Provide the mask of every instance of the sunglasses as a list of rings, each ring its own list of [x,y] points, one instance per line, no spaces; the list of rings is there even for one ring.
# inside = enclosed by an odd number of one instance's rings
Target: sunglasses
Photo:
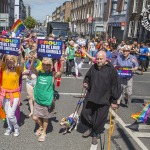
[[[48,64],[42,63],[43,66],[47,66],[48,67],[52,65],[50,64]]]

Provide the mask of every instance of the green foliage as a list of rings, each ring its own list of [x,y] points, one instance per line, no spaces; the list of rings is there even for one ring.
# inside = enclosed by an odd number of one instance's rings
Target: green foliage
[[[66,22],[70,23],[68,22],[70,22],[70,17],[67,17]]]
[[[37,24],[36,20],[32,17],[30,16],[23,21],[23,22],[25,26],[29,29],[30,29],[34,28]]]

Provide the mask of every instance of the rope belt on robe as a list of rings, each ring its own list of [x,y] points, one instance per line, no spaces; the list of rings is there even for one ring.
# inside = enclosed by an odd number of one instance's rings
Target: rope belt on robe
[[[8,93],[10,97],[10,106],[12,107],[14,99],[13,94],[13,93],[18,92],[19,92],[19,96],[20,95],[20,87],[16,89],[12,90],[3,89],[1,86],[0,97],[0,106],[2,106],[2,102],[4,98],[6,95],[6,93]],[[20,96],[19,98],[18,107],[20,104],[20,99],[21,101]]]

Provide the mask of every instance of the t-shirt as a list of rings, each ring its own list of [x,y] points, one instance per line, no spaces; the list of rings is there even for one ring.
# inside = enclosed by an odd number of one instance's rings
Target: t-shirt
[[[75,52],[75,48],[73,47],[69,47],[71,46],[67,47],[66,52],[66,53],[68,56],[69,61],[70,59],[74,59]]]
[[[146,47],[140,47],[140,54],[145,54],[149,52],[148,48]],[[141,55],[139,57],[140,60],[146,60],[146,54],[145,56]]]
[[[95,43],[91,42],[90,43],[90,51],[95,51],[96,50]]]
[[[20,67],[18,67],[16,68],[16,72],[7,72],[6,68],[5,70],[5,65],[7,64],[3,63],[2,68],[2,88],[5,89],[10,90],[14,90],[18,88],[19,88],[19,81],[21,73]],[[13,93],[13,97],[15,98],[18,98],[20,96],[19,93],[20,92],[17,92]],[[6,93],[6,98],[10,98],[9,93]]]

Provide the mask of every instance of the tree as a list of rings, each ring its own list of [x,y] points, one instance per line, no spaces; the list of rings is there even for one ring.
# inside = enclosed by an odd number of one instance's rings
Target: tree
[[[67,17],[66,22],[70,22],[70,17]]]
[[[30,29],[34,28],[37,24],[36,20],[32,17],[30,16],[23,21],[23,22],[25,26],[29,29]]]

